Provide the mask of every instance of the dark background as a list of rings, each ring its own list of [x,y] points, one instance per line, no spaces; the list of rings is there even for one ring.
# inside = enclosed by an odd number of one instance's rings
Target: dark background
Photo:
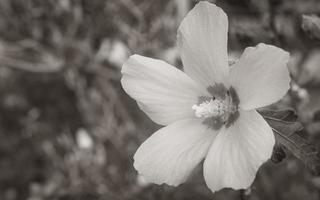
[[[181,68],[181,62],[175,45],[177,28],[184,15],[193,7],[196,1],[185,0],[11,0],[0,0],[0,200],[70,200],[160,200],[175,199],[179,200],[236,199],[268,200],[273,199],[320,199],[320,177],[313,176],[301,162],[289,154],[285,160],[277,164],[268,162],[261,168],[251,189],[241,193],[228,189],[212,194],[204,183],[201,167],[197,168],[188,181],[179,187],[159,186],[147,183],[137,174],[132,165],[133,155],[138,146],[159,127],[149,119],[123,91],[119,82],[121,66],[128,56],[134,53],[161,59]],[[229,52],[231,58],[237,58],[245,47],[262,42],[276,45],[285,49],[291,53],[289,68],[293,79],[291,90],[279,105],[295,108],[305,129],[302,135],[320,147],[320,43],[315,30],[303,30],[301,26],[303,14],[320,14],[320,0],[231,0],[221,1],[216,2],[229,15]]]

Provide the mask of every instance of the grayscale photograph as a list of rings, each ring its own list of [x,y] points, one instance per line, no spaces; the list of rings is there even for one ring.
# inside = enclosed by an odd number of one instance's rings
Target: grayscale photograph
[[[0,200],[320,200],[320,0],[0,0]]]

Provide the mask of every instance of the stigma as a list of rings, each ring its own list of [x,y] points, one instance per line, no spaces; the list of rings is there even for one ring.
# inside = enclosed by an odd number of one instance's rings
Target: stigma
[[[223,116],[227,110],[228,108],[228,107],[224,102],[224,101],[217,99],[211,99],[201,103],[198,105],[193,105],[192,108],[195,112],[195,116],[199,118],[220,117]]]

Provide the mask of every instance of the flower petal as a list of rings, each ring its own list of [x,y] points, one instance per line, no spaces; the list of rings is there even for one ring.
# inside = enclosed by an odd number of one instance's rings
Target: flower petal
[[[226,15],[222,9],[213,4],[203,1],[201,1],[191,10],[183,20],[180,25],[177,36],[181,57],[184,67],[185,72],[193,79],[201,83],[207,87],[216,83],[224,83],[229,72],[227,50],[227,42],[228,20]]]
[[[159,184],[165,183],[167,184],[176,186],[184,182],[188,177],[191,172],[204,158],[213,140],[217,133],[206,125],[202,124],[200,119],[188,119],[179,121],[161,129],[156,132],[141,145],[134,156],[134,167],[147,181]]]
[[[194,112],[192,109],[192,105],[197,104],[199,96],[208,95],[204,88],[199,87],[195,82],[184,73],[176,68],[162,61],[137,55],[132,55],[124,64],[122,68],[122,77],[121,82],[124,89],[131,97],[138,101],[140,108],[154,121],[159,124],[166,125],[181,119],[190,118],[194,118]]]
[[[272,152],[275,140],[271,127],[267,123],[254,109],[250,111],[240,111],[239,119],[230,127],[222,130],[216,137],[209,151],[204,163],[204,177],[209,188],[214,192],[223,188],[246,189],[251,185],[260,166],[271,157]]]
[[[230,72],[230,83],[238,93],[240,101],[240,107],[243,109],[248,110],[269,105],[281,99],[285,95],[289,88],[290,79],[289,72],[287,68],[287,63],[289,59],[289,53],[275,46],[263,44],[261,43],[254,48],[252,47],[246,48],[240,59],[235,65]]]

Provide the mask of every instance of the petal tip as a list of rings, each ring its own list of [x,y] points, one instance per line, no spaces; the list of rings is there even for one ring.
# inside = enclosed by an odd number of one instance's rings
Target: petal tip
[[[135,169],[136,170],[138,175],[142,176],[145,180],[146,182],[155,184],[160,185],[165,184],[170,186],[174,186],[175,187],[181,185],[181,184],[186,181],[177,181],[179,182],[172,180],[165,180],[163,177],[159,176],[159,177],[152,175],[149,174],[146,169],[143,169],[143,166],[139,164],[135,161],[134,161],[133,165]]]
[[[130,56],[129,57],[123,64],[121,68],[121,74],[123,75],[126,71],[126,69],[131,61],[132,61],[133,58],[134,60],[134,56],[135,58],[137,54],[134,54]]]
[[[290,57],[290,53],[287,51],[279,47],[273,45],[262,43],[260,43],[255,47],[260,48],[268,48],[274,50],[276,52],[281,53],[284,58],[285,59],[286,59],[288,63],[288,61]]]
[[[211,7],[216,9],[220,9],[223,10],[221,8],[214,3],[213,3],[206,1],[199,1],[195,6],[194,8],[199,7],[205,6],[206,7],[211,6]]]

